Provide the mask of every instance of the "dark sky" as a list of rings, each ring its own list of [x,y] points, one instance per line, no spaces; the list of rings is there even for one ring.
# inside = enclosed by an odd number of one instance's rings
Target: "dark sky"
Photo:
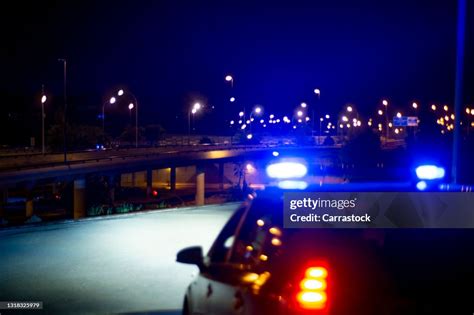
[[[381,98],[386,97],[402,109],[416,99],[424,104],[434,102],[453,103],[454,90],[456,21],[456,1],[270,1],[138,1],[15,1],[12,8],[2,7],[1,20],[2,38],[0,91],[9,104],[2,103],[2,115],[17,108],[38,108],[34,101],[44,83],[56,105],[61,101],[62,67],[56,58],[67,57],[70,102],[72,107],[99,111],[102,103],[119,87],[128,88],[139,100],[142,120],[148,123],[161,123],[173,130],[180,126],[185,127],[184,113],[195,98],[216,106],[216,110],[237,112],[240,107],[227,101],[230,91],[223,77],[230,72],[235,78],[234,93],[243,105],[263,104],[266,111],[288,112],[303,100],[312,101],[314,87],[322,90],[321,104],[329,111],[337,112],[346,102],[353,102],[361,111],[373,112]],[[474,57],[474,6],[472,2],[468,8],[468,25],[465,76],[466,102],[474,103]]]

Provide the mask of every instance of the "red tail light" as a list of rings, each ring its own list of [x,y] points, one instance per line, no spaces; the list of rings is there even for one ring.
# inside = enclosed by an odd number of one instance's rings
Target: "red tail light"
[[[309,310],[326,310],[328,301],[327,286],[328,270],[322,266],[313,266],[306,269],[304,278],[301,281],[299,290],[296,296],[296,300],[301,308]]]

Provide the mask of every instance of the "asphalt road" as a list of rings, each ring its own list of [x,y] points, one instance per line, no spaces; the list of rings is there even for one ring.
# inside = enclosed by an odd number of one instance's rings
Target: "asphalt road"
[[[220,230],[238,204],[233,204],[156,211],[96,219],[88,219],[76,222],[68,222],[35,227],[25,227],[0,231],[0,301],[44,301],[44,311],[27,312],[29,314],[87,314],[134,313],[179,314],[186,286],[197,271],[197,267],[175,263],[176,252],[187,246],[200,245],[207,251]],[[6,310],[1,314],[9,314]]]

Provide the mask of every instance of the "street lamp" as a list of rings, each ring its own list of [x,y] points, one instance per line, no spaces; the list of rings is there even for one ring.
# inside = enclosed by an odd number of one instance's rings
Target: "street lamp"
[[[403,115],[399,112],[397,112],[396,116],[398,117],[396,118],[401,118],[402,116]]]
[[[134,102],[135,114],[135,147],[138,148],[138,103],[137,99],[134,94],[129,91],[127,91],[127,95],[128,94],[133,98]],[[118,96],[123,96],[125,93],[126,92],[122,89],[119,89],[117,93]],[[115,97],[112,97],[111,100],[114,99],[113,103],[111,101],[111,105],[112,104],[116,102]]]
[[[41,105],[42,107],[42,153],[44,156],[45,152],[45,120],[44,105],[47,100],[47,96],[44,93],[44,86],[42,89]]]
[[[251,122],[255,121],[254,120],[253,116],[255,115],[253,114],[260,115],[263,111],[262,107],[257,105],[258,106],[255,106],[249,116],[248,125],[249,125],[250,133],[252,130],[252,126]]]
[[[297,116],[300,117],[304,116],[303,115],[303,112],[300,110],[297,111]]]
[[[418,108],[418,104],[415,102],[413,102],[412,105],[413,108],[416,109]]]
[[[384,99],[383,101],[382,99],[382,104],[386,107],[385,111],[386,125],[386,141],[388,141],[389,137],[389,127],[388,110],[388,101]]]
[[[102,133],[104,137],[105,135],[105,105],[108,103],[108,104],[112,104],[116,103],[116,99],[115,97],[111,97],[108,102],[107,102],[103,103],[102,110]]]
[[[230,100],[230,102],[234,102],[236,100],[235,97],[231,97]]]
[[[233,77],[231,75],[227,75],[225,78],[226,81],[229,82],[230,82],[232,88],[233,86]]]
[[[134,107],[134,104],[132,103],[131,102],[128,106],[130,118],[131,121],[131,112]]]
[[[197,113],[201,108],[201,104],[197,102],[196,102],[188,113],[188,135],[192,134],[191,133],[191,115],[193,115]]]
[[[303,102],[300,104],[302,108],[306,108],[307,106],[308,105],[304,102]]]
[[[350,106],[347,106],[347,112],[352,112],[353,110],[354,109]]]
[[[319,129],[319,137],[318,144],[320,144],[322,133],[322,123],[324,120],[324,118],[322,117],[320,118]]]
[[[312,111],[312,118],[311,116],[312,121],[311,132],[311,136],[314,136],[314,130],[315,112],[315,106],[313,106]],[[317,102],[319,102],[321,94],[321,92],[319,88],[315,88],[313,91],[317,98]]]

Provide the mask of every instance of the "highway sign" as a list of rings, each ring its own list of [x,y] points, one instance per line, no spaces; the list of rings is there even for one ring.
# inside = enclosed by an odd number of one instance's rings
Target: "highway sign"
[[[418,117],[414,116],[410,116],[408,117],[407,118],[407,126],[414,127],[418,126]]]
[[[393,120],[393,125],[397,127],[400,127],[407,126],[407,117],[403,116],[401,117],[394,117]]]
[[[393,120],[393,125],[397,127],[404,127],[406,126],[411,127],[418,126],[418,117],[414,116],[403,116],[401,117],[394,117]]]

